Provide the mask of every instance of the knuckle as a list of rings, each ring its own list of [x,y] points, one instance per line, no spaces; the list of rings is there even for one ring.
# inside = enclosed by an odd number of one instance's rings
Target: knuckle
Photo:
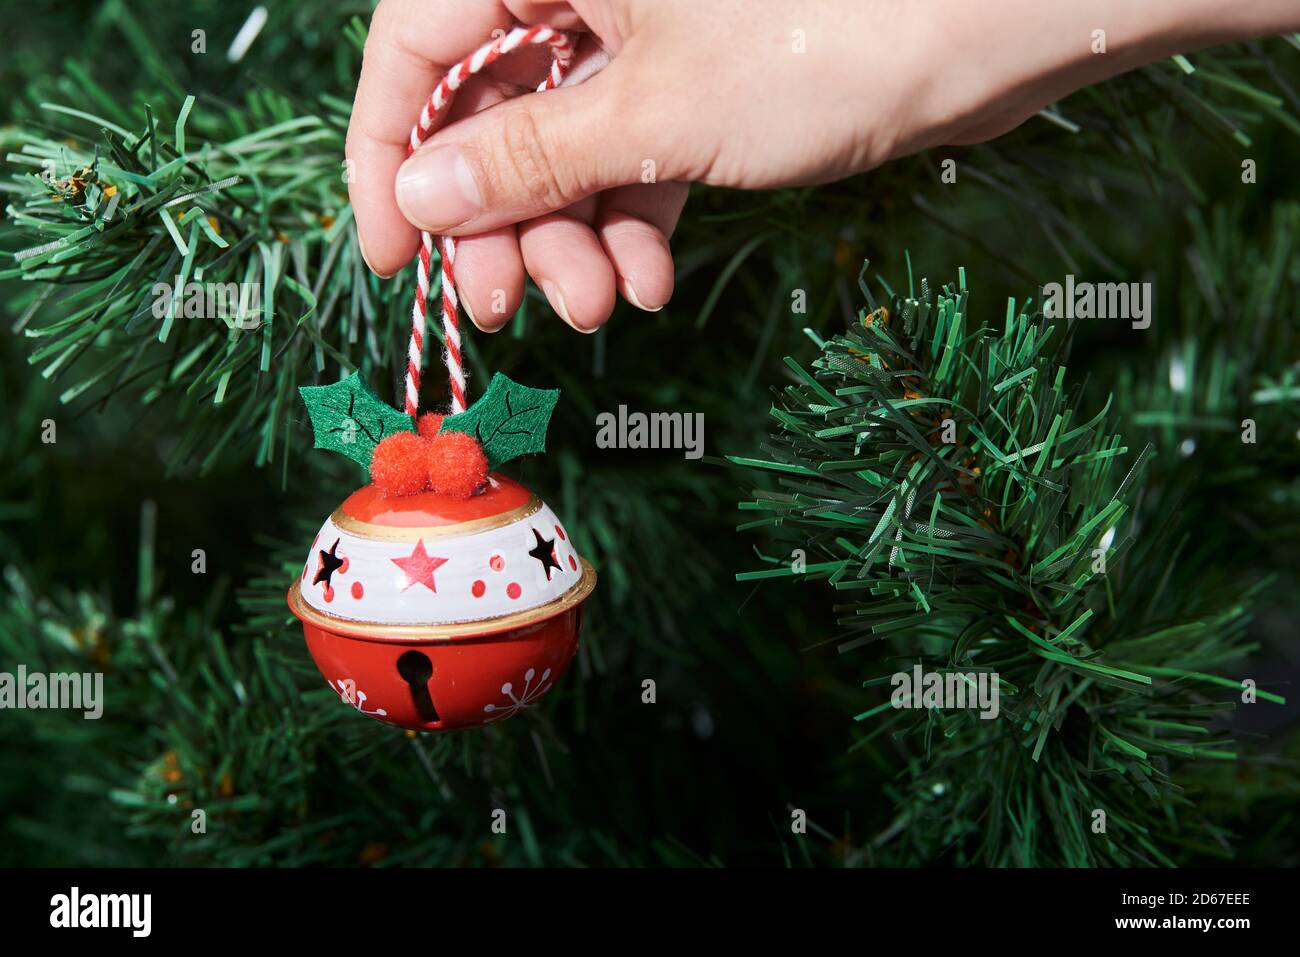
[[[370,27],[367,37],[367,42],[373,37],[396,24],[398,9],[394,0],[379,0],[372,14]]]
[[[498,184],[506,192],[532,203],[554,207],[565,205],[576,199],[576,188],[559,164],[554,150],[546,140],[536,116],[529,110],[522,110],[509,115],[503,125],[502,134],[492,152],[489,179],[495,188]]]

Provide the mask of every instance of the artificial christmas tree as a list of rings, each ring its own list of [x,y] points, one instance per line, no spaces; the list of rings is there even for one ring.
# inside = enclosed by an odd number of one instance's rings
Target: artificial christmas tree
[[[1060,358],[1068,353],[1069,326],[1009,300],[1001,327],[972,318],[964,274],[938,292],[926,281],[878,307],[864,282],[868,305],[847,333],[825,342],[813,370],[782,392],[767,459],[736,458],[736,462],[780,475],[780,488],[742,506],[763,515],[746,526],[772,528],[800,561],[771,559],[772,569],[739,574],[740,581],[774,577],[824,580],[835,590],[840,651],[890,644],[892,662],[918,660],[939,674],[992,677],[1001,704],[994,712],[901,709],[895,697],[856,716],[877,725],[873,733],[924,741],[927,759],[909,767],[912,780],[899,799],[908,820],[946,821],[941,838],[966,862],[1002,865],[1148,865],[1174,863],[1166,849],[1187,838],[1209,839],[1214,825],[1192,812],[1173,819],[1152,812],[1152,798],[1178,799],[1176,763],[1237,759],[1234,740],[1213,724],[1235,701],[1286,704],[1284,697],[1224,671],[1247,656],[1244,637],[1249,605],[1265,582],[1243,593],[1215,594],[1209,583],[1175,595],[1168,582],[1179,570],[1171,540],[1177,517],[1142,505],[1138,496],[1153,448],[1134,450],[1106,430],[1106,411],[1084,415]],[[995,799],[1020,780],[1037,782],[1004,806]],[[888,673],[863,682],[868,688],[890,682]],[[1039,822],[1052,827],[1050,842],[1039,839]]]
[[[306,454],[314,435],[294,390],[358,373],[400,404],[410,331],[408,286],[371,277],[359,255],[346,198],[343,136],[365,28],[346,2],[279,5],[240,60],[226,56],[249,11],[211,2],[154,7],[116,0],[27,8],[11,25],[2,137],[10,173],[0,245],[6,252],[0,393],[16,427],[0,431],[1,669],[105,670],[104,718],[15,710],[0,721],[0,858],[43,864],[628,864],[1295,863],[1295,697],[1283,688],[1299,593],[1286,578],[1300,562],[1295,471],[1296,213],[1287,196],[1299,109],[1295,38],[1204,51],[1090,88],[989,146],[932,152],[831,187],[750,195],[699,190],[673,242],[679,265],[675,302],[655,316],[623,317],[577,345],[533,293],[502,334],[468,341],[463,360],[473,382],[496,370],[564,388],[547,456],[520,465],[602,573],[580,648],[566,679],[525,715],[468,734],[408,737],[357,714],[323,683],[283,602],[321,519],[361,483],[360,466]],[[1021,501],[1015,473],[989,450],[947,472],[899,430],[923,432],[927,395],[892,420],[895,451],[864,441],[864,472],[888,462],[946,480],[917,522],[960,531],[954,556],[912,527],[834,529],[842,518],[791,517],[814,530],[807,566],[846,559],[835,538],[876,549],[858,587],[831,592],[822,578],[733,580],[736,572],[777,570],[796,542],[735,532],[737,491],[758,485],[784,496],[776,476],[721,457],[774,461],[762,445],[777,441],[800,467],[854,458],[849,436],[771,428],[769,384],[793,384],[776,408],[809,429],[832,411],[806,407],[823,344],[846,338],[867,355],[882,349],[860,321],[885,304],[895,331],[905,312],[883,286],[874,305],[853,288],[865,257],[909,300],[940,299],[909,278],[904,249],[932,277],[966,264],[970,293],[945,374],[1002,385],[980,329],[1017,332],[1037,308],[1003,310],[1067,275],[1156,283],[1156,319],[1145,332],[1094,322],[1075,327],[1061,390],[1041,371],[1002,387],[991,406],[1028,394],[1054,402],[1056,414],[1012,429],[1026,458],[1060,414],[1057,438],[1100,415],[1129,451],[1071,465],[1044,460],[1014,537],[973,506],[1003,481],[994,516]],[[907,644],[907,627],[839,651],[879,626],[921,615],[912,582],[946,621],[980,620],[1016,669],[1049,668],[1041,704],[1030,680],[999,720],[915,726],[919,711],[862,715],[883,703],[879,677],[977,646],[935,621]],[[1037,656],[1035,609],[1009,606],[1053,535],[1058,549],[1092,517],[1118,490],[1132,540],[1117,530],[1106,559],[1123,584],[1113,611],[1102,579],[1044,622],[1086,642],[1145,674],[1153,696],[1097,678],[1061,711],[1089,668]],[[708,424],[707,459],[594,448],[592,422],[619,406],[699,412]],[[250,283],[260,295],[225,316],[186,316],[189,283]],[[1155,665],[1256,683],[1290,703],[1223,708],[1234,690],[1139,667]],[[1074,826],[1100,804],[1127,843]],[[794,807],[808,812],[806,835],[772,827]],[[486,832],[492,808],[510,810],[509,835]],[[1022,567],[976,541],[1006,537]],[[1233,758],[1191,753],[1231,735]],[[1149,443],[1145,467],[1125,486],[1126,468]],[[966,584],[1004,615],[965,603]],[[1259,442],[1241,442],[1243,419],[1255,419]],[[938,175],[947,158],[959,161],[956,184]],[[800,482],[850,481],[850,468]],[[1049,523],[1043,501],[1068,498]],[[692,348],[665,348],[689,328]]]

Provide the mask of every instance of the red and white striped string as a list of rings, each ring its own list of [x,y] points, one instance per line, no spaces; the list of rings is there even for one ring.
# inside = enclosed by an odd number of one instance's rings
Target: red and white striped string
[[[573,37],[566,33],[542,26],[517,27],[481,47],[450,70],[432,93],[411,133],[408,154],[414,153],[429,135],[435,118],[448,108],[457,90],[470,78],[504,55],[528,45],[543,45],[551,47],[552,63],[546,78],[538,88],[539,92],[551,90],[561,83],[570,65],[574,47]],[[459,326],[459,304],[454,282],[455,240],[451,237],[440,237],[442,310],[446,365],[449,377],[451,414],[462,412],[467,408]],[[434,236],[421,231],[421,244],[417,262],[417,288],[413,308],[405,388],[405,411],[413,417],[417,416],[418,408],[429,277]]]

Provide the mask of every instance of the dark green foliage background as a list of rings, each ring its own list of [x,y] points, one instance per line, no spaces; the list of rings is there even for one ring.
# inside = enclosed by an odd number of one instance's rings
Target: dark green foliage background
[[[1176,495],[1188,542],[1172,572],[1177,590],[1244,592],[1269,574],[1277,577],[1256,600],[1247,638],[1260,649],[1240,668],[1292,702],[1242,709],[1231,721],[1244,757],[1181,770],[1177,780],[1216,835],[1162,848],[1176,862],[1296,863],[1296,638],[1299,494],[1295,402],[1254,404],[1261,383],[1292,383],[1300,355],[1297,172],[1300,48],[1281,40],[1191,56],[1195,75],[1167,62],[1059,104],[1078,133],[1039,118],[993,145],[914,157],[833,187],[756,195],[699,189],[674,243],[681,271],[674,303],[655,316],[621,311],[602,334],[578,340],[533,299],[516,329],[472,339],[473,390],[498,368],[522,383],[563,388],[543,457],[508,467],[558,509],[603,574],[579,662],[537,713],[479,732],[412,738],[353,714],[321,683],[282,598],[317,523],[358,481],[352,465],[312,452],[306,413],[296,405],[263,468],[256,428],[240,428],[205,462],[235,417],[268,401],[254,385],[223,408],[204,395],[144,401],[163,370],[111,390],[96,386],[62,404],[59,397],[155,328],[116,333],[47,380],[24,331],[58,319],[36,285],[10,278],[0,288],[0,394],[10,426],[0,433],[0,670],[106,670],[107,707],[100,722],[61,712],[0,712],[0,864],[913,865],[979,863],[946,840],[958,822],[944,812],[899,825],[918,751],[851,721],[883,698],[861,682],[888,670],[879,649],[837,654],[835,598],[820,582],[736,582],[735,572],[759,566],[764,539],[734,531],[755,476],[721,457],[754,454],[766,439],[773,388],[793,381],[785,355],[807,366],[818,353],[804,326],[829,339],[864,305],[857,284],[862,260],[905,289],[908,265],[938,285],[966,266],[974,316],[995,324],[1009,295],[1021,301],[1063,276],[1156,283],[1158,317],[1144,334],[1121,323],[1083,324],[1068,364],[1091,415],[1115,392],[1111,423],[1133,449],[1155,445],[1148,496]],[[0,145],[10,154],[26,134],[95,136],[88,126],[38,108],[46,100],[94,110],[73,78],[81,70],[143,126],[142,96],[169,131],[184,94],[196,94],[193,135],[216,136],[250,91],[272,90],[336,120],[350,99],[358,58],[343,30],[368,2],[273,3],[270,22],[243,64],[226,64],[223,51],[248,12],[240,4],[0,3],[7,29]],[[619,406],[705,413],[708,459],[595,449],[595,414]],[[380,361],[362,369],[382,396],[395,388],[404,342],[404,292],[378,320]],[[1066,863],[1047,826],[1017,864]],[[1173,394],[1166,366],[1181,349],[1193,388]],[[994,783],[1012,805],[1036,786],[1031,775]],[[5,221],[0,248],[13,252],[39,242]],[[1242,447],[1237,422],[1257,413],[1260,445]],[[321,188],[342,194],[335,153],[323,162]],[[488,816],[496,806],[511,810],[511,833],[493,837]],[[807,809],[809,834],[790,835],[791,808]],[[31,187],[6,180],[5,205],[19,204]],[[958,159],[958,183],[940,183],[940,161]],[[193,807],[208,811],[208,834],[189,832]],[[207,550],[207,575],[190,574],[193,548]],[[189,52],[195,28],[207,30],[208,54]],[[1241,161],[1257,161],[1259,182],[1242,185]],[[58,443],[41,444],[42,420],[57,421]],[[807,290],[808,314],[791,313],[794,289]],[[658,704],[640,703],[644,679],[656,680]],[[328,210],[302,205],[305,225]]]

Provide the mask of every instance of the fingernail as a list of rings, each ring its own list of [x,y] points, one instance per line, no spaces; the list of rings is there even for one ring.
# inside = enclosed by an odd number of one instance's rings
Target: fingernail
[[[378,277],[382,279],[389,279],[395,273],[385,273],[381,272],[374,267],[370,260],[363,239],[358,231],[357,238],[358,248],[364,262],[369,270]]]
[[[396,183],[396,197],[403,214],[416,225],[430,232],[436,232],[463,224],[478,215],[482,206],[482,199],[471,168],[459,147],[445,146],[417,152],[403,164],[399,171]]]
[[[633,284],[630,280],[624,277],[623,281],[625,298],[635,307],[643,311],[654,313],[660,311],[664,308],[663,304],[656,307],[648,307],[641,301]]]
[[[562,293],[558,286],[551,280],[542,280],[541,285],[544,294],[554,310],[561,318],[567,324],[572,328],[584,334],[594,333],[598,327],[587,329],[575,325],[570,316]]]
[[[462,296],[459,301],[461,306],[473,325],[481,331],[488,332],[477,320],[474,315],[471,308],[467,297]]]

